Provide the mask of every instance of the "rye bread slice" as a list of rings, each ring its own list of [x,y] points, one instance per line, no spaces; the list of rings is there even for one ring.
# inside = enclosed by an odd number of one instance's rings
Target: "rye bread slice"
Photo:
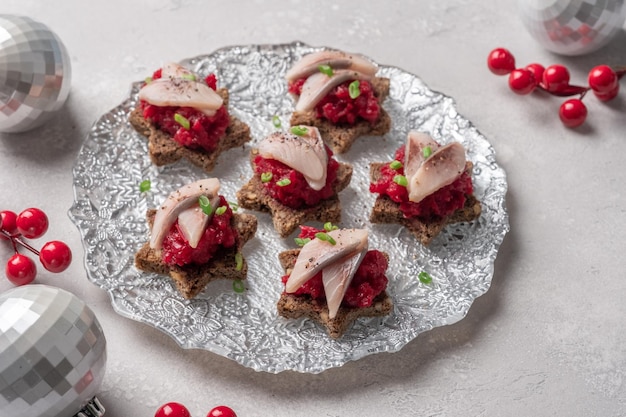
[[[237,269],[235,256],[248,241],[255,236],[257,225],[257,220],[255,216],[248,214],[240,214],[234,213],[231,223],[237,231],[236,245],[232,248],[222,248],[206,265],[170,266],[162,262],[160,253],[151,248],[147,241],[135,255],[135,264],[138,269],[164,275],[169,275],[173,279],[178,290],[187,300],[196,296],[210,282],[218,279],[241,280],[246,279],[248,267],[244,258],[241,270]],[[152,227],[156,210],[151,209],[146,212],[150,230]]]
[[[300,209],[293,209],[284,205],[269,195],[262,183],[259,175],[255,175],[236,193],[239,206],[243,208],[256,211],[267,212],[271,214],[274,227],[282,238],[287,237],[301,225],[308,221],[330,222],[336,224],[341,221],[341,204],[337,194],[347,187],[351,180],[353,169],[350,164],[340,162],[336,180],[333,186],[334,196],[314,206]],[[251,153],[251,164],[258,152],[254,148]]]
[[[316,300],[307,295],[298,295],[282,293],[278,302],[277,307],[279,315],[285,318],[294,319],[302,317],[308,317],[323,326],[327,331],[330,337],[336,339],[341,337],[354,321],[361,317],[379,317],[388,315],[391,311],[393,307],[393,303],[386,291],[384,291],[376,297],[370,307],[362,308],[349,307],[341,305],[334,319],[330,319],[328,307],[325,300]],[[298,256],[300,249],[293,249],[279,253],[279,260],[286,274],[290,274]]]
[[[171,164],[181,159],[185,158],[208,173],[213,170],[221,153],[232,148],[242,146],[251,139],[249,126],[233,116],[229,116],[230,123],[223,136],[218,142],[217,148],[209,153],[201,149],[191,149],[183,146],[174,141],[168,133],[159,129],[143,117],[141,110],[138,106],[130,114],[129,121],[134,128],[148,139],[149,156],[153,164],[160,166]],[[216,91],[224,100],[224,106],[228,106],[229,93],[226,89],[222,88]]]
[[[375,95],[380,105],[380,115],[378,120],[373,124],[368,121],[361,120],[352,125],[335,125],[325,119],[317,118],[315,109],[305,112],[294,112],[291,117],[290,122],[291,126],[298,125],[307,125],[317,127],[324,140],[334,153],[339,154],[347,152],[351,147],[357,138],[364,136],[381,136],[389,132],[391,125],[391,119],[389,115],[382,106],[382,104],[389,94],[390,82],[389,78],[384,78],[376,77],[371,81]]]
[[[472,221],[478,218],[481,213],[481,204],[473,194],[466,197],[466,201],[464,207],[453,213],[449,216],[441,218],[424,219],[418,218],[405,218],[399,207],[399,204],[395,202],[388,197],[380,194],[376,199],[370,215],[370,222],[381,224],[385,223],[392,224],[399,224],[405,227],[425,246],[429,245],[434,238],[449,224]],[[370,163],[370,179],[372,183],[378,182],[381,178],[381,168],[387,163]],[[466,172],[471,172],[473,164],[469,161],[466,162]]]

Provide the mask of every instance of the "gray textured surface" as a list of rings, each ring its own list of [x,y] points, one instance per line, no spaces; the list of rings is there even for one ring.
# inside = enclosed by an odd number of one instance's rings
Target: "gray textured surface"
[[[520,97],[509,92],[505,79],[490,74],[486,67],[486,54],[497,45],[510,48],[522,66],[532,62],[568,64],[574,81],[583,83],[590,68],[600,63],[626,64],[624,32],[602,51],[576,58],[559,57],[544,50],[527,33],[514,6],[502,2],[454,0],[397,5],[392,3],[330,2],[226,2],[210,7],[201,1],[106,2],[90,3],[71,1],[60,3],[19,0],[3,0],[4,13],[25,14],[45,22],[63,39],[72,60],[72,90],[63,112],[39,129],[22,135],[0,135],[0,206],[15,210],[37,205],[49,213],[52,222],[46,237],[68,241],[78,259],[60,276],[40,270],[37,282],[70,289],[92,306],[106,333],[109,351],[107,371],[99,397],[112,417],[151,416],[159,405],[172,399],[186,404],[195,416],[201,416],[218,403],[231,405],[241,417],[271,413],[277,416],[307,415],[340,416],[383,415],[465,416],[469,415],[618,416],[626,415],[625,290],[622,265],[626,173],[620,160],[625,151],[626,103],[623,90],[617,100],[603,105],[591,96],[584,98],[590,111],[587,125],[575,132],[561,127],[557,113],[561,99],[539,95]],[[201,350],[183,350],[167,336],[149,326],[121,317],[114,312],[106,292],[88,282],[83,268],[80,235],[66,214],[73,201],[71,169],[84,139],[95,120],[127,98],[130,84],[164,62],[179,60],[230,45],[290,42],[296,40],[361,52],[382,64],[397,66],[420,77],[430,88],[455,98],[459,113],[473,122],[495,148],[497,161],[506,170],[509,187],[507,202],[511,225],[497,258],[490,290],[474,302],[465,320],[423,333],[397,353],[374,355],[316,375],[258,373],[221,356]],[[10,283],[0,279],[0,290],[10,289]],[[8,259],[9,249],[2,244],[0,253]]]

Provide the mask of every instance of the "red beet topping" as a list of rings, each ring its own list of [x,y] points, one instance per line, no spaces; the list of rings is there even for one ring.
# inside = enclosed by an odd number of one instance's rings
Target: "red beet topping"
[[[377,121],[380,111],[380,107],[371,84],[367,81],[359,81],[360,85],[360,95],[355,99],[350,98],[349,87],[351,81],[347,81],[333,89],[330,93],[319,102],[315,107],[318,118],[324,118],[335,124],[347,124],[352,125],[361,119],[374,123]],[[289,86],[289,92],[299,96],[306,78],[302,78],[292,82]]]
[[[404,175],[404,169],[402,168],[395,170],[387,164],[381,168],[382,177],[379,182],[370,184],[370,192],[387,196],[400,205],[400,209],[407,218],[413,217],[428,218],[438,218],[448,216],[464,206],[467,195],[471,195],[473,191],[473,187],[470,175],[466,171],[452,183],[438,190],[418,203],[409,202],[407,188],[397,184],[392,179],[397,175]],[[396,151],[395,156],[395,160],[404,162],[405,154],[405,147],[403,146]]]
[[[334,195],[333,184],[336,181],[339,164],[336,160],[332,158],[332,151],[326,146],[328,157],[327,177],[326,184],[320,191],[314,190],[310,187],[301,173],[276,160],[268,159],[258,156],[254,157],[254,170],[256,175],[260,176],[265,173],[271,173],[272,177],[270,181],[263,183],[264,188],[268,191],[272,198],[276,199],[284,205],[294,209],[313,206],[317,204],[322,200],[328,199]],[[276,183],[287,178],[291,183],[281,186]]]
[[[191,248],[180,231],[177,221],[172,227],[164,239],[162,249],[162,258],[163,262],[169,265],[174,265],[183,266],[191,264],[195,264],[199,265],[207,263],[220,248],[230,248],[235,245],[237,234],[235,228],[231,226],[232,210],[223,196],[220,196],[220,202],[219,206],[226,206],[226,211],[221,214],[214,214],[209,222],[205,231],[196,248]]]
[[[388,266],[388,262],[384,255],[379,250],[369,250],[366,254],[361,264],[357,270],[342,302],[342,305],[349,307],[365,308],[371,306],[375,298],[385,290],[388,282],[385,272]],[[305,283],[293,294],[298,295],[309,295],[314,299],[325,300],[325,295],[322,280],[322,273],[320,272]],[[307,226],[301,226],[300,238],[314,238],[316,233],[324,231]],[[282,276],[282,282],[286,283],[289,275]]]
[[[229,116],[225,106],[220,107],[213,116],[209,116],[191,107],[181,107],[167,106],[161,107],[152,105],[142,100],[140,103],[144,118],[155,125],[160,129],[166,132],[177,142],[181,145],[193,149],[202,149],[208,152],[213,151],[229,125]],[[188,130],[175,121],[174,115],[177,113],[189,120],[190,126]],[[211,88],[215,90],[217,81],[214,74],[209,74],[205,79],[205,83]],[[161,68],[153,73],[153,79],[161,78]]]

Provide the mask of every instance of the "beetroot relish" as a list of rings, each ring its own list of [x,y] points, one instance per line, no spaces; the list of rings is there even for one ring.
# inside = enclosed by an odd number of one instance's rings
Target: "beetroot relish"
[[[347,81],[337,86],[318,103],[315,108],[317,117],[326,119],[335,124],[344,124],[353,125],[359,120],[365,120],[371,123],[375,123],[378,119],[380,112],[380,106],[374,92],[372,85],[368,81],[362,80],[359,85],[360,95],[355,99],[350,98],[349,87],[351,81]],[[298,96],[301,94],[302,87],[307,78],[302,78],[289,83],[289,92]]]
[[[155,125],[160,129],[168,133],[177,143],[188,148],[195,149],[202,149],[208,152],[214,151],[220,139],[224,134],[230,123],[229,116],[225,106],[220,107],[213,116],[209,116],[191,107],[183,107],[167,106],[161,107],[150,104],[142,100],[140,106],[144,118]],[[176,122],[174,117],[176,112],[190,121],[190,128],[186,129]],[[217,81],[214,74],[209,74],[205,79],[205,83],[215,91]],[[161,68],[153,73],[153,79],[161,78]]]
[[[434,193],[428,196],[418,203],[409,201],[406,187],[396,184],[392,179],[397,175],[404,175],[404,168],[396,169],[391,168],[389,164],[384,164],[381,169],[382,177],[379,182],[370,184],[370,192],[388,196],[391,199],[398,204],[400,209],[406,218],[416,217],[423,218],[439,218],[447,216],[462,208],[465,204],[467,194],[471,195],[473,191],[473,187],[470,175],[466,171],[452,183],[438,190]],[[395,156],[395,160],[404,162],[405,156],[405,147],[403,146],[396,151]]]
[[[372,305],[374,299],[386,289],[388,280],[385,274],[388,264],[387,258],[379,250],[369,250],[366,254],[362,262],[356,272],[347,290],[341,305],[349,307],[362,308],[368,307]],[[305,283],[293,294],[298,295],[308,295],[314,299],[325,300],[325,294],[322,281],[322,273],[320,272]],[[300,238],[308,238],[313,239],[316,233],[324,231],[307,226],[301,226]],[[282,282],[286,283],[289,275],[282,276]]]
[[[163,262],[169,265],[174,265],[183,266],[193,264],[199,265],[206,264],[213,256],[217,252],[222,248],[232,248],[236,243],[237,232],[231,225],[231,221],[233,213],[228,203],[223,196],[220,196],[220,202],[219,206],[226,206],[226,211],[221,214],[214,214],[208,223],[207,227],[196,248],[192,248],[188,243],[184,237],[178,226],[178,222],[174,223],[169,232],[163,240],[162,251],[162,258]]]
[[[272,180],[261,184],[268,191],[271,197],[279,201],[284,205],[294,209],[313,206],[317,204],[321,201],[332,197],[335,193],[333,189],[333,183],[336,181],[339,164],[336,160],[332,158],[333,152],[326,146],[328,157],[327,176],[326,185],[320,190],[313,190],[306,181],[303,174],[293,169],[281,162],[273,159],[267,159],[257,155],[254,159],[254,171],[256,175],[260,176],[264,173],[272,172]],[[287,185],[281,186],[277,185],[277,181],[287,179],[291,182]]]

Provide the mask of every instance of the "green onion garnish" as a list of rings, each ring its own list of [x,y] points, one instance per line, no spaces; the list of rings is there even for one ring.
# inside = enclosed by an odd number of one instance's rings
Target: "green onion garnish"
[[[326,241],[331,244],[334,245],[336,244],[336,241],[329,235],[326,233],[320,232],[315,234],[315,237],[319,239],[319,240]]]
[[[204,213],[208,216],[212,215],[214,210],[208,197],[204,195],[203,195],[199,197],[198,202],[200,207]]]
[[[228,203],[230,206],[232,211],[237,211],[239,207],[239,205],[235,202],[233,202],[229,201]]]
[[[242,280],[238,279],[237,279],[233,281],[233,290],[237,293],[242,293],[245,291],[245,287]]]
[[[215,214],[220,215],[224,214],[226,212],[227,208],[226,206],[221,206],[216,209]]]
[[[326,222],[323,227],[327,232],[329,232],[333,230],[337,230],[338,228],[338,226],[334,225],[330,222]]]
[[[294,240],[297,245],[301,247],[308,243],[311,239],[309,238],[294,238]]]
[[[192,81],[196,81],[196,76],[194,74],[190,73],[186,73],[182,74],[181,78]]]
[[[408,185],[408,181],[406,177],[403,175],[395,175],[393,179],[394,182],[399,185],[405,187]]]
[[[326,64],[323,64],[318,66],[319,71],[324,74],[328,76],[328,77],[332,77],[333,75],[333,70],[331,66]]]
[[[425,146],[427,147],[423,148],[423,157],[426,158],[430,157],[431,153],[432,155],[432,150],[430,146]]]
[[[356,99],[360,94],[360,82],[357,80],[355,80],[349,84],[349,94],[352,99]]]
[[[285,178],[286,179],[282,179],[276,182],[277,185],[282,187],[291,184],[291,181],[289,179]]]
[[[398,170],[402,168],[403,166],[402,162],[398,161],[399,160],[395,160],[391,162],[389,166],[391,166],[389,167],[395,170]]]
[[[139,186],[140,192],[146,192],[150,190],[151,188],[151,181],[148,179],[141,181],[140,185]]]
[[[190,122],[187,118],[180,114],[176,113],[175,112],[174,118],[177,123],[181,125],[184,129],[189,130],[190,128]]]
[[[300,136],[305,135],[308,131],[309,130],[305,127],[299,126],[294,126],[290,128],[291,133],[292,133],[298,136]]]
[[[153,80],[153,78],[149,76],[147,77],[146,77],[144,81],[146,85],[147,84],[148,84],[152,82]]]
[[[432,281],[432,277],[427,272],[423,271],[418,274],[419,281],[425,284],[430,284]]]
[[[272,123],[275,128],[280,128],[282,124],[281,125],[281,121],[279,117],[280,116],[274,115],[272,119]]]
[[[272,180],[273,174],[270,172],[265,172],[261,174],[261,179],[262,183],[266,183]]]
[[[237,252],[235,256],[236,268],[237,271],[241,271],[243,267],[243,257],[241,253],[239,252]]]

